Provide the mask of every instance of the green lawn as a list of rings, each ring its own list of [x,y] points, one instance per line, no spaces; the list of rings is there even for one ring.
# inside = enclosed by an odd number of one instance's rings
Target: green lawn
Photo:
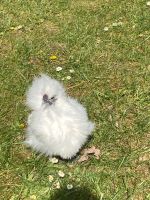
[[[0,105],[1,109],[0,116],[1,120],[0,149],[1,168],[0,175],[0,200],[6,200],[89,200],[146,200],[150,199],[149,187],[150,183],[150,131],[149,127],[150,121],[150,103],[150,7],[145,0],[126,1],[112,0],[28,0],[2,0],[0,5],[1,13],[1,31],[0,36],[1,50],[1,73],[0,77],[1,99]],[[94,145],[101,150],[101,157],[97,161],[93,156],[89,161],[79,164],[76,160],[66,161],[60,160],[58,164],[52,164],[49,159],[34,152],[23,144],[25,131],[20,125],[26,123],[27,117],[30,111],[25,107],[25,93],[34,76],[45,73],[63,82],[69,94],[76,98],[86,106],[91,120],[95,122],[96,126],[93,137],[87,145],[89,147]],[[59,178],[58,173],[61,169],[65,174],[65,178]],[[72,190],[66,190],[67,183],[74,185]],[[50,55],[57,55],[57,60],[50,60]],[[56,189],[56,184],[59,180],[61,189]],[[55,71],[58,66],[64,68],[59,72]],[[53,181],[49,182],[49,175],[54,177]],[[75,73],[70,73],[69,69],[73,69]],[[67,80],[66,76],[71,76],[71,80]]]

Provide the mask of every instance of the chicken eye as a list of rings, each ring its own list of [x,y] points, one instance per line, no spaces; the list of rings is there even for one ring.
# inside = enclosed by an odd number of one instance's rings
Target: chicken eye
[[[43,100],[44,102],[50,104],[48,105],[52,105],[56,100],[56,97],[54,96],[53,95],[50,99],[49,96],[46,94],[43,95]]]
[[[46,94],[43,95],[43,100],[46,101],[48,101],[48,95]]]

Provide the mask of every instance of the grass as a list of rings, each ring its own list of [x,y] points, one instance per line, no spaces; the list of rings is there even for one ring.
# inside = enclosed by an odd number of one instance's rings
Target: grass
[[[150,51],[150,28],[149,24],[150,16],[150,8],[144,0],[127,1],[81,0],[64,0],[52,1],[44,0],[40,1],[30,0],[2,0],[0,8],[1,12],[1,74],[0,78],[1,92],[1,130],[0,139],[1,143],[0,154],[1,163],[0,170],[0,199],[9,200],[23,199],[28,200],[34,199],[43,200],[69,199],[114,200],[146,200],[150,199],[149,186],[150,170],[150,145],[149,118],[150,114],[148,109],[149,105],[150,87],[149,83],[150,61],[149,55]],[[86,106],[90,117],[97,125],[92,139],[86,146],[94,145],[102,150],[100,160],[92,159],[79,165],[76,160],[68,161],[62,161],[54,165],[46,158],[37,154],[30,149],[26,148],[23,143],[25,131],[19,125],[25,123],[29,112],[25,106],[25,92],[33,78],[40,73],[46,73],[55,78],[63,81],[69,94],[76,98]],[[59,170],[63,170],[67,175],[63,178],[59,178],[57,174]],[[61,188],[56,190],[54,186],[56,181],[60,182]],[[56,55],[58,60],[50,61],[49,55]],[[65,189],[67,184],[73,184],[74,189],[70,190]],[[54,176],[54,182],[50,183],[48,179],[49,174]],[[58,66],[64,69],[60,72],[55,72]],[[69,69],[74,69],[76,73],[70,74]],[[71,75],[71,80],[66,80],[67,75]],[[116,22],[123,22],[116,26],[112,24]],[[108,31],[104,31],[104,27],[108,27]]]

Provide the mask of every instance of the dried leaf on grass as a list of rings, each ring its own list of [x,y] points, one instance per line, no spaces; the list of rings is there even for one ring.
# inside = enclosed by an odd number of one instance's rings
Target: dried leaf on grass
[[[97,158],[95,159],[99,159],[100,155],[100,149],[99,149],[94,146],[91,147],[86,149],[84,149],[83,154],[78,161],[80,163],[88,160],[89,158],[89,156],[87,155],[92,154]]]
[[[88,160],[89,159],[88,155],[83,155],[79,158],[78,162],[80,163]]]

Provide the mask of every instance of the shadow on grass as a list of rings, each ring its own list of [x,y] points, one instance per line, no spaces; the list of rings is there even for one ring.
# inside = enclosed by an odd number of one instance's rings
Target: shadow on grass
[[[95,196],[93,195],[89,188],[83,187],[79,187],[77,188],[76,188],[69,190],[65,188],[63,188],[55,192],[51,199],[52,200],[100,200]]]

